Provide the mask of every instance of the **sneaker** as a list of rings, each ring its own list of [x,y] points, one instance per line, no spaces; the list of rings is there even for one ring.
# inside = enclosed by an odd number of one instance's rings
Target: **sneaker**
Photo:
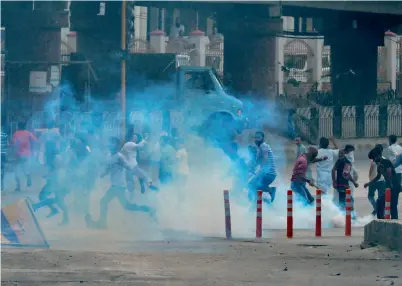
[[[154,191],[159,191],[159,188],[151,183],[149,186],[149,190],[150,189]]]

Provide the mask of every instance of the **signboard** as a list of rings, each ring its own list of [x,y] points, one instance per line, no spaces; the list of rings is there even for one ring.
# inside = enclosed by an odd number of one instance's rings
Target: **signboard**
[[[47,92],[48,89],[47,84],[47,72],[41,71],[32,71],[30,72],[29,83],[29,92],[43,93]]]
[[[58,66],[51,66],[50,75],[50,84],[54,87],[58,86],[60,81],[60,71]]]
[[[16,202],[1,209],[1,246],[28,247],[49,247],[49,246],[45,238],[35,217],[30,205],[26,199],[24,200],[19,200]]]

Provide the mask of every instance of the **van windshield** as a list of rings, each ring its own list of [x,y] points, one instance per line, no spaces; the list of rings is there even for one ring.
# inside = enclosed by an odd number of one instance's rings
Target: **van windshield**
[[[225,88],[221,78],[215,69],[212,69],[213,75],[215,76],[217,83],[222,90],[225,90]]]

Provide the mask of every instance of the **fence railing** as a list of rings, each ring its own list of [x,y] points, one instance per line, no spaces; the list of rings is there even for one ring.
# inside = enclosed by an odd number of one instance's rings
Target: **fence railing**
[[[295,121],[300,134],[312,141],[315,141],[322,136],[327,137],[334,136],[340,138],[366,138],[385,137],[393,134],[398,136],[402,136],[402,105],[398,104],[391,104],[387,105],[346,106],[304,108],[298,108],[296,112],[296,118],[301,119]]]
[[[309,108],[298,108],[296,111],[296,118],[295,122],[299,134],[310,141],[315,142],[322,136],[327,137],[334,136],[338,138],[368,138],[385,137],[393,134],[397,136],[402,136],[402,105],[391,105],[344,106]],[[121,114],[117,111],[104,111],[100,112],[62,112],[58,114],[56,119],[62,135],[65,136],[70,132],[75,132],[80,130],[84,126],[92,126],[97,129],[100,135],[105,137],[121,135]],[[128,115],[127,124],[133,125],[136,132],[142,132],[145,128],[155,134],[159,134],[163,130],[167,130],[171,128],[176,128],[181,132],[185,131],[185,113],[178,111],[172,111],[168,112],[159,110],[146,111],[141,109],[133,109]],[[45,120],[49,118],[45,112],[37,112],[32,116],[28,122],[28,129],[32,130],[44,128],[45,124]],[[8,131],[11,135],[17,130],[18,121],[9,116],[8,121]]]

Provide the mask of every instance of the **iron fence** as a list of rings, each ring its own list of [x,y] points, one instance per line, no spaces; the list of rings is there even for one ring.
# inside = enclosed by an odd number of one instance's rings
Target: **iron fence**
[[[326,137],[334,136],[340,138],[369,138],[384,137],[393,134],[397,136],[402,136],[402,104],[390,104],[388,105],[343,106],[309,108],[298,108],[296,112],[297,116],[296,125],[299,133],[309,140],[314,141],[323,136]]]
[[[222,38],[221,38],[214,41],[207,45],[206,50],[206,66],[209,66],[214,68],[218,71],[222,73],[223,73],[224,59],[224,43]]]

